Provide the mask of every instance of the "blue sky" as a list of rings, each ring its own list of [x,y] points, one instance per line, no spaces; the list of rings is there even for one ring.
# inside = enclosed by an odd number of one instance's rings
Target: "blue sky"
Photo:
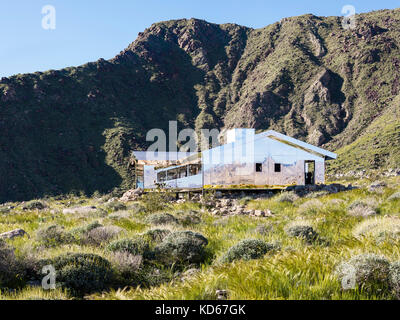
[[[194,17],[217,23],[231,22],[255,28],[260,28],[286,17],[310,13],[323,16],[340,15],[342,7],[349,4],[354,6],[357,13],[380,9],[400,7],[398,0],[349,0],[345,1],[287,0],[274,1],[262,0],[203,0],[199,1],[183,0],[82,0],[0,0],[0,77],[21,73],[49,70],[78,65],[101,58],[110,59],[136,39],[138,33],[155,22],[173,19]],[[46,5],[53,5],[56,10],[56,30],[46,30],[42,28],[42,8]]]

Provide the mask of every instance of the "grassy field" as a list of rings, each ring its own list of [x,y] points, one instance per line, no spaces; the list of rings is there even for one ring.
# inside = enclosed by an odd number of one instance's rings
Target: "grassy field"
[[[114,201],[108,202],[108,197],[90,198],[73,196],[60,199],[51,198],[29,203],[13,203],[0,207],[0,233],[21,228],[29,234],[6,242],[0,252],[3,256],[0,265],[0,299],[216,299],[216,290],[227,290],[230,299],[396,299],[398,282],[393,268],[400,259],[399,241],[400,237],[400,177],[385,178],[386,186],[371,190],[367,189],[372,181],[365,180],[353,182],[361,188],[334,194],[314,193],[304,197],[276,195],[268,199],[256,200],[244,199],[240,201],[250,209],[271,210],[274,217],[262,218],[243,216],[213,216],[199,203],[170,204],[166,199],[154,196],[139,202],[124,204]],[[37,286],[44,260],[63,267],[62,281],[55,290],[45,290]],[[355,288],[343,289],[338,267],[341,263],[361,254],[361,263],[353,263],[358,274]],[[105,259],[98,263],[91,255],[89,265],[75,260],[71,263],[60,262],[66,253],[95,254]],[[259,239],[251,260],[248,255],[250,248],[243,244],[238,250],[229,249],[247,239]],[[94,205],[96,209],[72,213],[63,209]],[[149,230],[164,230],[174,236],[153,237]],[[190,259],[175,253],[188,243]],[[191,230],[196,237],[188,239],[188,234],[175,233],[180,230]],[[15,257],[7,259],[4,252],[10,253],[11,248],[15,248]],[[89,283],[94,289],[78,291]],[[205,244],[198,233],[209,241]],[[107,284],[101,283],[101,279],[107,279]],[[227,262],[227,256],[234,257]]]

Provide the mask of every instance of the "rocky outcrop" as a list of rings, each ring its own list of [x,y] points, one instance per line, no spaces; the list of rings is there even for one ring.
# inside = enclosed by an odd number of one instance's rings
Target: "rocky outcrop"
[[[139,199],[143,193],[143,189],[139,189],[133,189],[126,192],[123,195],[120,199],[121,202],[124,202],[135,201]]]

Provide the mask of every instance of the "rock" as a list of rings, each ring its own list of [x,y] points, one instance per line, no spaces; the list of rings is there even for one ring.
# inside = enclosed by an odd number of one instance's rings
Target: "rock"
[[[337,193],[338,191],[338,189],[333,185],[328,185],[323,189],[326,191],[330,193]]]
[[[266,211],[264,216],[269,217],[273,216],[273,214],[271,210],[267,209],[267,211]]]
[[[136,201],[142,194],[143,196],[143,189],[138,188],[136,189],[132,189],[124,193],[120,200],[122,202]]]
[[[381,181],[376,181],[369,186],[369,191],[373,191],[377,189],[379,189],[383,187],[385,187],[388,185],[385,182]]]
[[[265,213],[263,211],[259,210],[255,210],[254,213],[255,216],[258,217],[264,217],[265,215]]]
[[[228,291],[226,290],[216,290],[217,301],[218,300],[227,300],[228,298]]]
[[[14,230],[0,234],[0,239],[13,239],[17,237],[22,237],[28,234],[22,229],[16,229]]]
[[[217,193],[216,191],[214,197],[217,199],[222,198],[222,192],[221,191],[217,191]]]

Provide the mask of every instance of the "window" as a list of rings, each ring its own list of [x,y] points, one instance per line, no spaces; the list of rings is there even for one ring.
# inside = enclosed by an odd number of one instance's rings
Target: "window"
[[[185,167],[180,167],[179,170],[179,178],[183,178],[187,177],[187,166],[183,166]]]
[[[160,172],[157,175],[157,180],[158,182],[162,182],[166,181],[166,172],[164,171]]]
[[[189,165],[189,175],[192,176],[196,175],[201,173],[201,165],[197,164],[193,164]]]
[[[277,162],[274,166],[274,171],[277,172],[281,172],[281,164],[277,164]]]
[[[256,172],[262,172],[262,163],[256,163]]]
[[[176,169],[171,169],[167,171],[167,181],[176,180],[178,177],[178,170]]]

